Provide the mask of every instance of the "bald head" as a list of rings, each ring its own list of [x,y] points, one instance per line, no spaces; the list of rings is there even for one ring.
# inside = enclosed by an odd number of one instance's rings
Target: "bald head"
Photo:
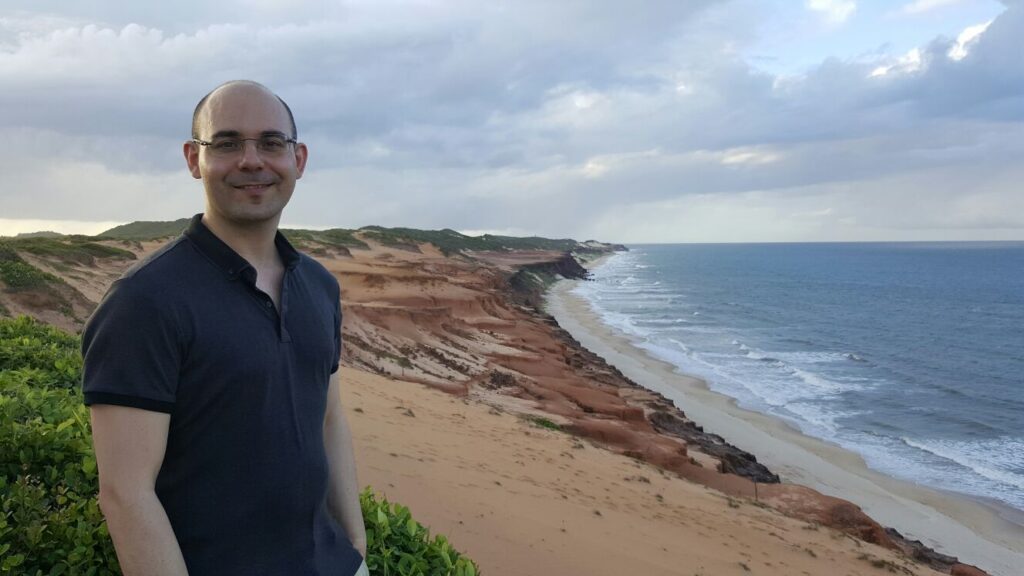
[[[290,124],[292,138],[297,138],[297,129],[293,114],[286,102],[263,85],[257,82],[246,80],[234,80],[223,83],[208,93],[199,101],[194,110],[192,122],[192,139],[200,139],[200,129],[203,115],[206,111],[207,105],[211,99],[218,93],[235,89],[246,89],[263,91],[272,96],[280,103],[287,115],[288,120]]]

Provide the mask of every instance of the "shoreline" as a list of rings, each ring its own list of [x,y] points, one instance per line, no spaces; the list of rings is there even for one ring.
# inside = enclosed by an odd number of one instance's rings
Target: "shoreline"
[[[1024,563],[1024,527],[1003,516],[1011,512],[966,496],[924,487],[871,470],[859,455],[833,444],[805,435],[784,420],[739,407],[731,397],[712,391],[702,379],[681,373],[674,365],[653,357],[634,345],[630,339],[602,322],[584,299],[570,292],[578,281],[563,280],[551,287],[546,296],[546,308],[559,324],[585,347],[602,357],[637,383],[670,399],[693,420],[739,447],[756,455],[758,460],[789,483],[804,485],[826,494],[851,501],[880,523],[894,528],[910,538],[920,540],[937,551],[959,557],[961,561],[976,565],[994,574],[1011,575]],[[587,264],[588,268],[598,266],[604,261],[604,257]]]

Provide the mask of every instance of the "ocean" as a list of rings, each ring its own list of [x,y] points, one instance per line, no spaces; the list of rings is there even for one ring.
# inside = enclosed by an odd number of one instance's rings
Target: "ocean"
[[[869,243],[700,245],[637,245],[611,257],[574,289],[607,324],[630,337],[637,345],[685,373],[702,377],[713,390],[735,398],[740,406],[779,417],[808,435],[829,441],[861,455],[872,469],[927,486],[998,501],[1024,512],[1024,242],[973,243]],[[712,432],[715,423],[701,422]]]

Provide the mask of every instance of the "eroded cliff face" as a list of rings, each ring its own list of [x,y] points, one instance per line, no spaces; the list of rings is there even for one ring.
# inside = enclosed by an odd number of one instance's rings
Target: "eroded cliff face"
[[[586,271],[569,252],[553,250],[473,251],[442,251],[432,244],[391,241],[385,245],[357,232],[348,246],[327,245],[306,238],[301,246],[337,277],[342,288],[344,364],[364,370],[422,384],[491,405],[494,410],[511,413],[651,464],[734,497],[747,498],[812,523],[833,527],[855,538],[904,552],[944,572],[969,570],[951,558],[933,554],[877,524],[855,505],[801,486],[779,483],[779,478],[748,453],[707,432],[665,398],[630,381],[601,358],[583,348],[549,316],[539,310],[543,291],[555,278],[586,278]],[[158,247],[162,242],[114,242],[119,249],[129,250],[135,258],[108,258],[72,266],[42,256],[22,255],[40,269],[62,279],[61,294],[71,305],[70,313],[54,310],[54,301],[0,286],[0,301],[10,312],[29,315],[76,332],[111,283],[129,266]],[[588,256],[613,251],[616,247],[589,241],[584,247]]]

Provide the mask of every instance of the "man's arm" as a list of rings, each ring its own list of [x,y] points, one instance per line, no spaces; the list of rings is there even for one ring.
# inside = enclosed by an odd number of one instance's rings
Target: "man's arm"
[[[359,489],[350,430],[341,403],[339,370],[332,375],[328,391],[326,414],[324,424],[324,443],[329,466],[328,507],[333,517],[346,531],[351,542],[365,559],[366,553],[366,536],[359,498]]]
[[[90,407],[94,444],[99,476],[99,505],[106,519],[123,574],[127,576],[187,576],[187,569],[179,546],[165,511],[155,493],[155,482],[164,457],[170,419],[168,414],[121,406],[97,404]]]

